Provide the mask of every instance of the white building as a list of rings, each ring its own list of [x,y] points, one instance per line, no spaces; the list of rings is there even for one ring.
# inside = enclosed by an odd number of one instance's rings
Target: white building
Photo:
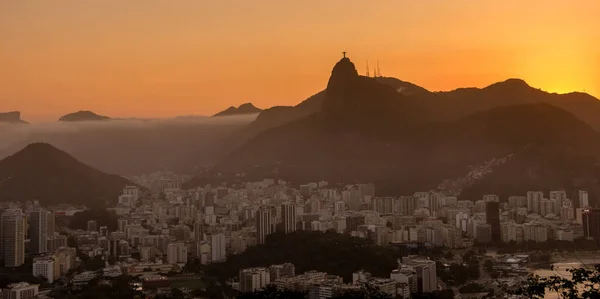
[[[240,270],[239,276],[240,282],[240,292],[245,293],[253,292],[261,289],[270,284],[270,272],[268,268],[264,267],[260,267],[258,268],[249,268]]]
[[[51,258],[40,258],[34,260],[32,269],[33,271],[33,275],[37,277],[40,276],[45,278],[49,283],[53,283],[55,278],[54,276],[55,270],[55,261]]]
[[[39,285],[26,283],[27,282],[22,282],[18,283],[10,284],[6,288],[2,290],[3,299],[27,299],[34,298],[38,295],[39,289]]]

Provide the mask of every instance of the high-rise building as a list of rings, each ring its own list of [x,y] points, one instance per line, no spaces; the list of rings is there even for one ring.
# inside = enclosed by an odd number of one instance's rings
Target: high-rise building
[[[491,227],[491,240],[495,242],[500,242],[501,240],[500,216],[499,205],[497,201],[487,201],[486,204],[486,221]]]
[[[167,248],[167,262],[170,264],[183,264],[187,263],[188,255],[187,249],[187,245],[185,243],[181,242],[177,242],[173,243],[170,243]]]
[[[211,249],[211,262],[213,263],[218,262],[225,261],[227,257],[226,252],[226,239],[225,234],[221,233],[212,233],[208,239],[210,243]]]
[[[194,228],[194,232],[193,230],[195,242],[198,243],[204,240],[204,227],[202,222],[200,221],[196,221],[193,226]]]
[[[54,234],[56,230],[55,218],[55,214],[54,211],[47,211],[47,217],[46,215],[47,221],[47,236],[49,237],[54,236]]]
[[[271,209],[267,207],[263,207],[258,210],[256,214],[256,218],[257,240],[258,244],[264,244],[267,236],[271,234],[273,230],[271,218]]]
[[[128,219],[122,218],[118,220],[118,229],[120,232],[124,232],[126,227],[128,224]]]
[[[47,220],[48,212],[43,209],[38,209],[31,212],[30,215],[30,250],[32,254],[41,254],[47,252],[48,224],[48,218]]]
[[[296,208],[294,204],[292,203],[286,203],[281,206],[282,213],[282,217],[283,231],[286,233],[290,233],[296,231]]]
[[[244,269],[240,270],[239,274],[240,284],[240,292],[245,293],[249,293],[263,288],[270,284],[270,275],[269,268],[263,267],[258,268],[252,268]]]
[[[353,231],[357,231],[359,227],[360,226],[365,224],[365,216],[359,215],[352,215],[346,217],[346,230],[350,232]]]
[[[584,208],[589,207],[588,192],[587,192],[583,190],[579,190],[578,192],[579,206],[580,208]]]
[[[418,292],[423,293],[431,292],[437,290],[437,278],[436,265],[435,261],[418,257],[412,256],[407,257],[402,257],[402,264],[410,266],[415,270],[417,278],[418,284]]]
[[[582,211],[582,218],[584,233],[584,237],[592,239],[600,240],[600,209],[596,208],[587,208]]]
[[[543,192],[539,191],[528,191],[527,194],[527,207],[529,212],[538,213],[539,213],[540,209],[540,203],[543,198]]]
[[[24,263],[25,255],[24,240],[25,242],[25,217],[20,209],[15,209],[11,210],[8,210],[1,215],[2,229],[2,239],[5,264],[6,267],[18,267]]]

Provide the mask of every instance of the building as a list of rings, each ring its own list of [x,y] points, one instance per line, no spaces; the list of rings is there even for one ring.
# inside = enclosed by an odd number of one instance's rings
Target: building
[[[32,274],[36,277],[40,276],[45,278],[48,283],[53,283],[55,278],[55,268],[54,259],[50,258],[39,258],[34,260],[32,269],[33,273]]]
[[[167,262],[170,264],[183,264],[187,263],[188,255],[187,249],[187,245],[185,243],[181,242],[177,242],[173,243],[170,243],[167,247]]]
[[[297,224],[296,215],[296,208],[294,204],[292,203],[286,203],[281,206],[281,207],[283,230],[286,233],[290,233],[296,231],[296,222]]]
[[[415,256],[411,256],[407,257],[402,257],[402,265],[407,265],[411,267],[415,270],[417,278],[418,286],[418,293],[425,293],[432,292],[438,289],[437,284],[438,280],[437,278],[436,265],[435,261]]]
[[[600,209],[596,208],[586,208],[588,209],[583,209],[582,214],[582,218],[584,233],[584,237],[589,239],[593,239],[600,240]]]
[[[210,243],[211,253],[211,262],[213,263],[218,262],[225,261],[227,257],[226,250],[226,238],[225,234],[221,233],[212,233],[208,239]]]
[[[5,265],[7,267],[17,267],[23,264],[25,259],[25,219],[24,215],[20,209],[14,209],[12,210],[7,210],[1,217],[2,236],[1,236]]]
[[[581,208],[585,208],[589,207],[589,205],[588,192],[581,190],[578,191],[579,207]]]
[[[257,268],[249,268],[240,270],[239,274],[240,286],[239,291],[243,293],[248,293],[256,291],[261,289],[267,286],[271,282],[269,269],[264,267]]]
[[[38,295],[39,289],[39,285],[26,283],[27,282],[22,282],[18,283],[10,284],[6,288],[2,290],[3,299],[27,299],[34,298]]]
[[[359,227],[365,224],[365,216],[359,215],[352,215],[346,217],[346,230],[349,232],[353,231],[357,231]]]
[[[295,267],[293,264],[289,263],[285,263],[283,264],[275,265],[271,265],[269,268],[270,277],[271,281],[274,281],[280,278],[287,277],[291,277],[295,276]]]
[[[46,220],[47,218],[47,237],[51,237],[54,236],[56,230],[55,217],[55,213],[52,211],[47,211]]]
[[[491,226],[491,241],[496,242],[501,242],[500,214],[499,205],[498,201],[486,201],[486,223]]]
[[[262,207],[257,211],[256,215],[256,219],[257,239],[258,244],[264,244],[267,236],[271,234],[273,231],[271,215],[271,210],[267,207]]]
[[[38,209],[31,212],[30,215],[30,252],[33,254],[42,254],[47,252],[48,222],[47,218],[48,214],[46,210],[42,209]]]

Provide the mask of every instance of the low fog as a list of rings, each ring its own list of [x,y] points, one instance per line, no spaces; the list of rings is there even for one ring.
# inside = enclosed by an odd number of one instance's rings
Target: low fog
[[[160,169],[190,172],[213,162],[215,153],[219,152],[218,147],[219,141],[256,118],[257,114],[250,115],[219,117],[185,116],[169,119],[136,119],[78,122],[56,122],[36,123],[24,125],[0,124],[0,159],[17,152],[28,144],[36,142],[45,142],[69,153],[82,162],[106,172],[124,175],[138,174]]]

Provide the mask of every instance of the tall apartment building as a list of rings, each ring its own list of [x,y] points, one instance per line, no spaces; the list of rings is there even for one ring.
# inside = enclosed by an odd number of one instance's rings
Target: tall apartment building
[[[258,210],[256,214],[256,218],[257,240],[258,244],[264,244],[267,236],[271,234],[273,231],[271,213],[271,209],[267,207],[263,207]]]
[[[431,292],[437,290],[437,278],[436,265],[435,261],[418,257],[412,256],[407,257],[402,257],[402,264],[410,266],[415,269],[417,277],[418,285],[418,289],[420,293],[426,293]]]
[[[583,209],[582,214],[582,220],[584,233],[584,237],[591,239],[600,240],[600,209],[596,208],[586,208],[588,209]]]
[[[225,234],[221,233],[213,233],[208,237],[209,243],[211,247],[211,262],[218,262],[225,261],[227,257],[226,250],[226,238]]]
[[[263,288],[271,283],[269,269],[265,267],[261,267],[257,268],[249,268],[240,270],[239,274],[240,286],[240,292],[245,293],[249,293]]]
[[[296,231],[296,222],[297,224],[296,215],[296,208],[294,204],[292,203],[286,203],[281,206],[282,216],[283,231],[286,233],[290,233]]]
[[[48,236],[48,212],[43,209],[38,209],[30,213],[30,250],[32,254],[40,254],[48,252],[47,244]]]
[[[167,248],[167,262],[170,264],[183,264],[187,263],[188,257],[187,246],[185,243],[181,242],[176,242],[174,243],[170,243]]]
[[[25,255],[24,240],[25,242],[25,219],[24,215],[20,209],[15,209],[11,210],[8,210],[1,215],[2,231],[2,235],[1,237],[5,263],[5,267],[18,267],[24,263]]]

